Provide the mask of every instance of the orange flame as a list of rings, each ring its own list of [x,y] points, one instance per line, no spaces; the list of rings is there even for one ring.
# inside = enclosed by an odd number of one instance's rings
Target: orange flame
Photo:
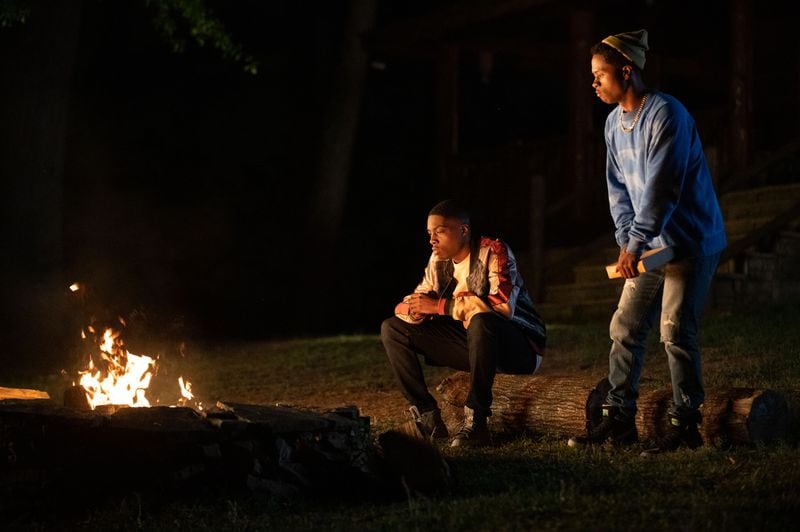
[[[108,327],[104,332],[102,341],[100,345],[100,355],[107,363],[107,370],[105,374],[94,366],[94,360],[90,357],[88,370],[81,372],[80,385],[84,388],[89,404],[93,410],[100,405],[126,405],[136,407],[145,407],[151,405],[145,394],[155,370],[155,360],[151,357],[133,354],[122,348],[122,342],[118,338],[119,334]]]
[[[180,376],[178,380],[180,388],[181,396],[178,401],[178,406],[185,406],[189,403],[194,403],[194,408],[199,411],[203,411],[203,406],[202,402],[198,401],[197,398],[192,391],[192,383]]]
[[[181,375],[179,378],[179,383],[181,394],[183,398],[190,401],[194,399],[193,393],[191,392],[192,386],[191,382],[184,380]]]
[[[133,407],[151,407],[150,400],[145,396],[156,369],[156,359],[148,356],[134,354],[124,349],[119,332],[106,327],[99,342],[99,356],[104,362],[105,372],[95,366],[94,359],[90,356],[87,370],[79,371],[80,377],[79,384],[84,389],[88,402],[93,410],[102,405],[125,405]],[[192,392],[192,384],[181,376],[178,381],[181,396],[178,400],[178,405],[183,406],[190,402],[195,403],[195,408],[202,411],[202,405]],[[94,329],[90,326],[86,328],[92,333],[96,333]],[[82,329],[81,335],[85,340],[86,334]],[[124,324],[124,320],[120,317],[119,321]]]

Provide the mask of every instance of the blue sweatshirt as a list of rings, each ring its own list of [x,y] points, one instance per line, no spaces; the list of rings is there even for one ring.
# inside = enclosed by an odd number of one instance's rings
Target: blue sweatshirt
[[[605,135],[607,150],[607,179],[610,210],[616,229],[616,241],[620,247],[626,247],[630,253],[641,254],[644,250],[665,246],[676,246],[676,252],[683,256],[708,256],[720,251],[727,245],[724,224],[698,133],[693,119],[683,105],[673,97],[657,91],[648,92],[646,103],[632,132],[623,132],[618,119],[622,110],[619,105],[608,115],[605,126]],[[623,113],[624,126],[629,127],[636,112]]]

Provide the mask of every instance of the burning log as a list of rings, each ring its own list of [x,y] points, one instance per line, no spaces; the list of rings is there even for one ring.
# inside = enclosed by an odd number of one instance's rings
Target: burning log
[[[29,389],[0,387],[0,400],[15,399],[27,400],[42,399],[48,399],[50,398],[48,393],[44,391]]]
[[[494,432],[512,434],[527,432],[565,437],[580,433],[601,421],[601,406],[610,387],[606,378],[598,382],[584,375],[563,376],[539,375],[526,376],[514,375],[497,375],[493,387],[494,401],[489,425]],[[706,400],[702,410],[704,418],[700,431],[706,443],[713,444],[748,444],[779,440],[787,435],[789,412],[784,396],[772,390],[746,388],[706,389]],[[671,390],[645,390],[640,393],[636,423],[641,440],[657,439],[667,425],[667,412],[672,395]],[[463,418],[463,408],[469,389],[469,374],[458,372],[445,378],[438,388],[445,400],[441,410],[449,428],[456,428]]]

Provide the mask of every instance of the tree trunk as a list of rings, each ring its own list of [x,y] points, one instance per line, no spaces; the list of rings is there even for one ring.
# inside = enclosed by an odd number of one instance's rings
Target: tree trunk
[[[753,136],[752,96],[753,82],[753,24],[752,20],[753,6],[752,0],[736,0],[731,3],[730,14],[731,34],[736,36],[731,41],[730,55],[731,59],[730,91],[731,105],[730,124],[731,140],[730,161],[735,172],[745,171],[750,164],[754,141]]]
[[[459,71],[460,51],[457,45],[448,44],[441,47],[437,57],[436,68],[436,145],[435,149],[437,164],[438,189],[443,192],[451,188],[453,184],[449,170],[451,159],[459,152]]]
[[[312,221],[315,234],[319,235],[320,243],[330,251],[335,248],[341,232],[353,149],[356,135],[367,68],[367,55],[361,44],[361,36],[373,27],[376,14],[376,0],[359,0],[350,3],[343,44],[336,78],[332,87],[333,93],[329,102],[321,149],[319,178],[315,190]]]
[[[594,129],[592,108],[593,96],[587,79],[586,72],[590,57],[588,52],[594,38],[594,12],[585,8],[574,8],[570,15],[570,44],[569,51],[570,57],[568,77],[569,104],[569,124],[568,128],[570,157],[569,162],[572,179],[571,188],[574,194],[573,210],[571,214],[573,221],[584,223],[591,219],[597,207],[591,203],[597,189],[596,180],[591,167]]]
[[[497,375],[493,389],[494,396],[493,415],[490,420],[492,431],[502,433],[520,433],[527,432],[565,437],[581,433],[601,420],[601,406],[610,387],[606,378],[597,383],[596,378],[583,375],[560,376],[550,375]],[[700,430],[706,444],[748,444],[773,441],[786,436],[789,413],[785,398],[776,391],[750,388],[706,389],[706,400],[702,409],[704,418]],[[653,440],[659,438],[667,424],[667,413],[672,397],[671,390],[647,390],[640,393],[636,422],[640,440]],[[442,413],[449,428],[454,428],[463,420],[463,406],[469,391],[469,374],[458,372],[444,379],[438,388],[444,398]]]

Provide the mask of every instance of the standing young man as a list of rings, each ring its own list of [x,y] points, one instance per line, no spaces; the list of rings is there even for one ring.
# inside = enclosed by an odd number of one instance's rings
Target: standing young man
[[[492,386],[496,372],[526,374],[534,373],[540,365],[545,344],[545,326],[535,310],[518,272],[514,255],[506,244],[499,240],[474,237],[468,212],[454,200],[445,200],[433,207],[428,215],[427,227],[432,253],[420,284],[395,308],[395,316],[384,321],[381,330],[381,338],[392,368],[404,395],[411,406],[410,411],[423,433],[432,438],[447,438],[448,433],[435,400],[427,388],[418,355],[422,355],[428,363],[471,372],[471,386],[465,407],[465,423],[452,441],[452,446],[480,446],[489,443],[487,419],[491,414]]]
[[[646,30],[640,30],[607,37],[591,48],[592,86],[601,102],[616,105],[606,119],[607,179],[610,208],[616,229],[616,240],[620,248],[617,269],[626,280],[618,306],[609,326],[612,343],[609,361],[609,379],[611,386],[604,405],[602,422],[584,435],[570,438],[570,447],[609,441],[624,445],[638,439],[634,421],[647,334],[660,315],[660,335],[668,358],[674,399],[668,413],[669,426],[655,448],[648,450],[647,454],[673,450],[684,445],[694,449],[703,443],[698,430],[704,393],[697,336],[699,317],[722,250],[726,244],[724,224],[695,123],[683,105],[674,97],[646,88],[642,76],[648,44]],[[661,269],[640,274],[636,267],[644,250],[672,245],[677,257]]]

